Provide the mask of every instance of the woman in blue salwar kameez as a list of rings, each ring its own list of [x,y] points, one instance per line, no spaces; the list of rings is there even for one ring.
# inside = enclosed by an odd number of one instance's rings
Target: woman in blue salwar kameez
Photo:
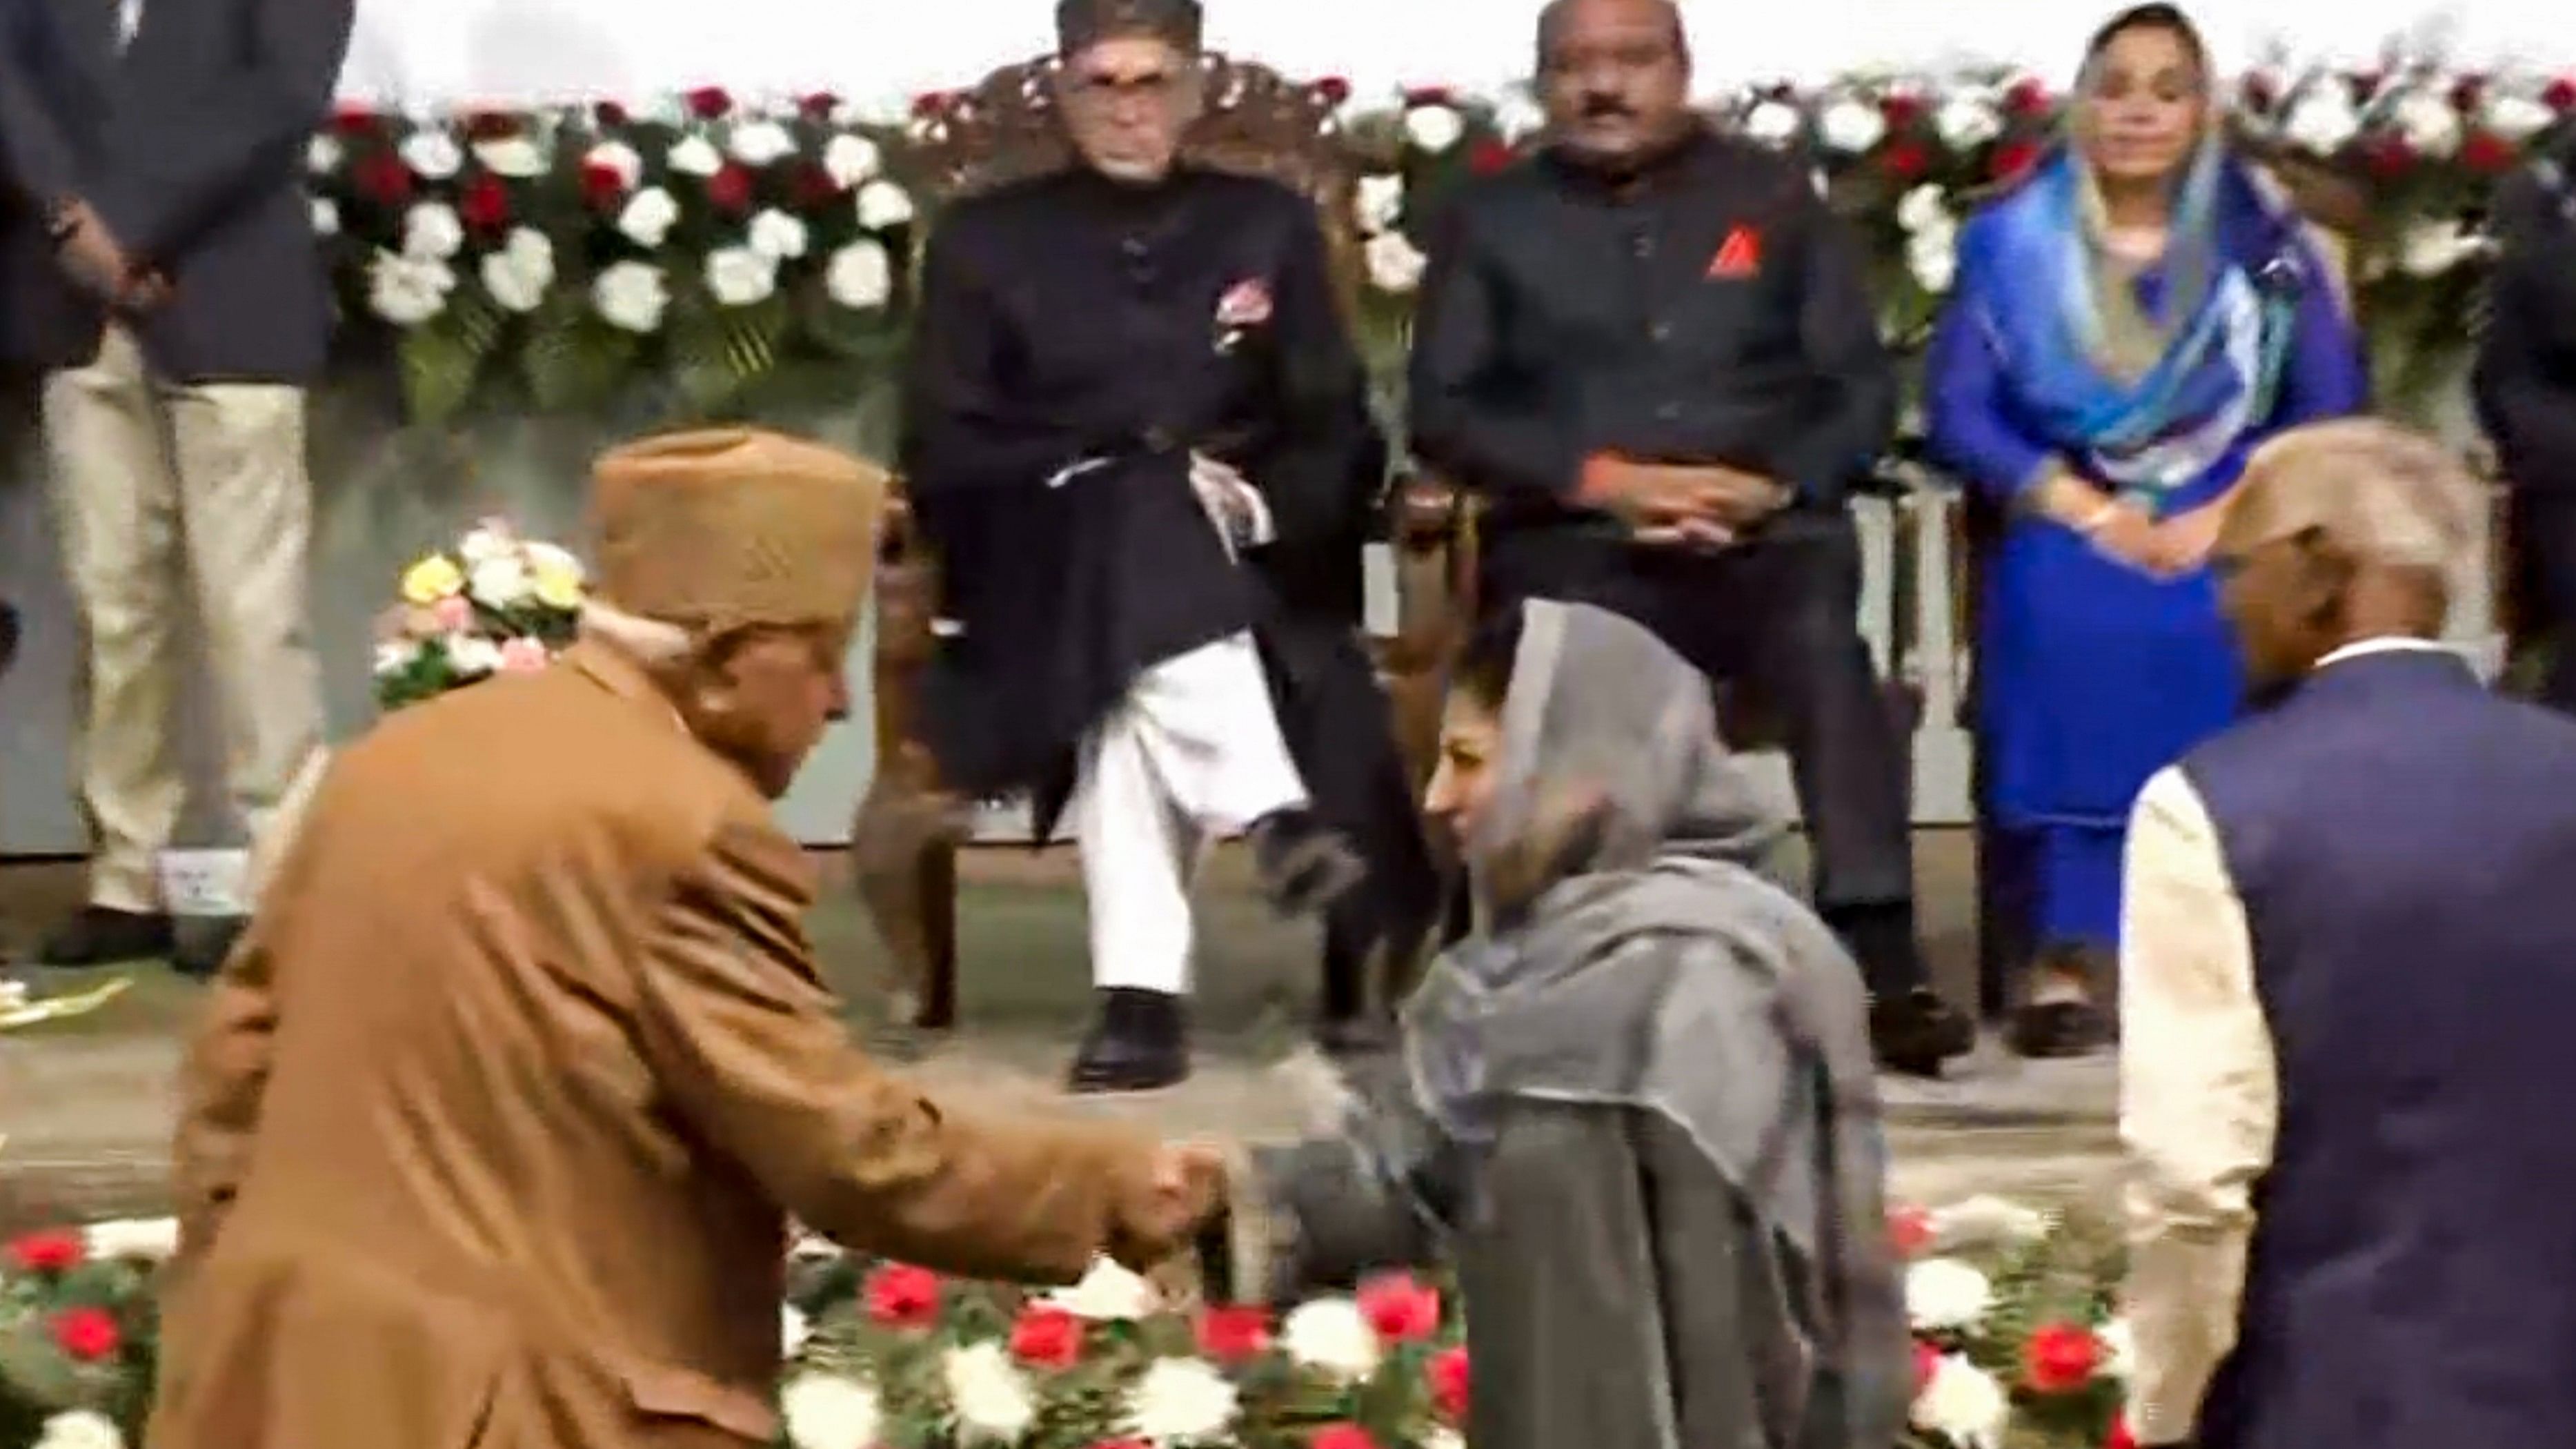
[[[2124,11],[2094,36],[2072,110],[2071,136],[2024,183],[1968,221],[1961,233],[1956,288],[1932,342],[1925,376],[1932,452],[2007,516],[1983,566],[1976,662],[1984,812],[2021,870],[2035,957],[2013,1023],[2014,1044],[2027,1055],[2067,1055],[2096,1048],[2113,1030],[2100,1007],[2119,928],[2119,882],[2126,816],[2145,779],[2241,712],[2245,685],[2205,559],[2248,451],[2281,428],[2359,409],[2367,387],[2358,338],[2334,279],[2292,208],[2224,145],[2212,116],[2206,51],[2188,19],[2168,5]]]

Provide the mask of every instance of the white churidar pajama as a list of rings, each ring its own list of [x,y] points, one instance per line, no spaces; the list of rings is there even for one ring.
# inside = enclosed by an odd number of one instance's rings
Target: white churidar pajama
[[[1163,662],[1144,672],[1084,742],[1071,814],[1083,869],[1094,985],[1181,994],[1189,989],[1194,934],[1189,892],[1199,859],[1210,841],[1239,833],[1268,814],[1307,805],[1307,791],[1287,749],[1252,637],[1241,632]]]

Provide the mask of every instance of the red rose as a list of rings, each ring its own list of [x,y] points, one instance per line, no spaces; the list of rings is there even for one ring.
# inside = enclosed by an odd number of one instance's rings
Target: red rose
[[[1435,1406],[1453,1422],[1462,1420],[1467,1412],[1470,1394],[1471,1373],[1468,1352],[1464,1347],[1452,1347],[1433,1355],[1426,1365],[1426,1375]]]
[[[1942,1356],[1937,1346],[1917,1338],[1913,1343],[1913,1397],[1919,1397],[1927,1390],[1938,1369]]]
[[[2025,118],[2034,118],[2046,115],[2052,107],[2052,97],[2045,83],[2035,77],[2026,77],[2014,83],[2007,91],[2004,100],[2005,109],[2012,115]]]
[[[1911,139],[1900,139],[1886,146],[1880,155],[1880,165],[1893,180],[1909,183],[1919,179],[1930,169],[1931,157],[1925,145]]]
[[[1454,104],[1452,91],[1444,86],[1434,86],[1407,87],[1403,94],[1404,107],[1408,109],[1435,106],[1450,106]]]
[[[841,105],[841,99],[837,94],[829,91],[819,91],[806,94],[798,103],[799,112],[808,120],[818,122],[828,122]]]
[[[1047,1369],[1065,1369],[1080,1361],[1085,1332],[1082,1321],[1065,1309],[1038,1303],[1024,1309],[1012,1326],[1008,1341],[1011,1353],[1024,1362]]]
[[[1363,1315],[1380,1336],[1391,1341],[1406,1342],[1426,1339],[1437,1331],[1442,1314],[1439,1291],[1403,1274],[1387,1274],[1371,1278],[1360,1286],[1356,1299]]]
[[[2092,1380],[2101,1358],[2101,1344],[2091,1329],[2080,1324],[2061,1322],[2042,1325],[2033,1331],[2022,1347],[2023,1384],[2034,1392],[2045,1396],[2077,1392]]]
[[[2451,89],[2449,99],[2454,108],[2464,114],[2475,114],[2481,109],[2489,83],[2489,77],[2476,73],[2467,73],[2458,78]]]
[[[362,138],[378,134],[382,125],[382,118],[371,108],[361,103],[344,102],[335,109],[331,121],[332,129],[344,137]]]
[[[818,163],[807,161],[799,164],[791,174],[790,184],[795,203],[800,207],[816,208],[837,200],[845,191],[827,169]]]
[[[2460,153],[2461,164],[2473,174],[2491,176],[2500,174],[2512,168],[2520,158],[2514,145],[2491,132],[2480,130],[2471,133],[2463,142]]]
[[[86,1259],[86,1242],[79,1233],[67,1231],[50,1231],[28,1234],[8,1243],[6,1258],[13,1268],[24,1273],[62,1273],[78,1267]]]
[[[464,128],[468,141],[497,141],[518,135],[522,124],[519,117],[507,111],[494,109],[480,109],[469,115]]]
[[[1379,1449],[1378,1443],[1363,1426],[1353,1423],[1343,1422],[1328,1425],[1318,1430],[1309,1442],[1309,1449]]]
[[[1202,1353],[1221,1363],[1238,1364],[1259,1356],[1270,1348],[1271,1334],[1268,1313],[1261,1308],[1245,1306],[1217,1306],[1206,1309],[1198,1320],[1196,1337]]]
[[[1890,1241],[1900,1257],[1913,1258],[1929,1247],[1934,1236],[1930,1214],[1920,1207],[1908,1206],[1897,1209],[1889,1215]]]
[[[2038,144],[2025,140],[2006,141],[1995,148],[1989,162],[1991,177],[1998,181],[2016,180],[2035,166],[2043,151]]]
[[[863,1296],[869,1318],[880,1325],[909,1329],[926,1328],[938,1319],[941,1303],[941,1285],[938,1276],[929,1269],[909,1265],[887,1264],[870,1273],[863,1286]]]
[[[618,206],[626,195],[625,177],[617,167],[604,163],[592,162],[582,165],[580,176],[580,188],[585,203],[595,209],[605,211]]]
[[[507,186],[497,177],[485,174],[475,176],[464,187],[459,197],[458,214],[468,228],[485,233],[497,232],[509,224],[513,208]]]
[[[631,116],[625,105],[613,100],[602,100],[595,103],[592,108],[593,121],[596,127],[602,130],[612,130],[622,128],[630,124]]]
[[[1920,97],[1909,93],[1890,93],[1881,98],[1879,104],[1883,120],[1890,131],[1902,131],[1922,122],[1926,112],[1925,103]]]
[[[2139,1449],[2138,1443],[2124,1413],[2115,1418],[2113,1425],[2104,1445],[2104,1449]]]
[[[2364,165],[2375,178],[2385,181],[2400,179],[2415,165],[2417,158],[2413,148],[2400,136],[2388,134],[2372,138],[2363,144],[2362,157]]]
[[[105,1310],[93,1307],[74,1307],[55,1313],[49,1321],[50,1333],[58,1347],[69,1357],[79,1362],[97,1362],[115,1354],[121,1343],[121,1333],[113,1316]]]
[[[1485,137],[1478,140],[1470,150],[1468,162],[1471,171],[1480,175],[1489,175],[1508,168],[1515,160],[1515,152],[1511,146],[1497,138]]]
[[[1346,78],[1339,76],[1327,76],[1313,82],[1312,90],[1329,105],[1338,106],[1348,100],[1352,90],[1351,84]]]
[[[722,118],[733,109],[733,99],[723,87],[710,85],[696,88],[685,93],[685,104],[690,113],[699,119],[711,121]]]
[[[721,210],[738,214],[748,209],[752,199],[753,177],[746,167],[728,161],[715,175],[708,178],[706,188],[709,201]]]
[[[2566,76],[2554,80],[2543,90],[2542,99],[2545,104],[2555,111],[2563,114],[2576,109],[2576,76]]]
[[[415,180],[408,166],[396,155],[389,151],[377,151],[361,157],[351,168],[352,183],[361,196],[381,206],[395,207],[407,203],[415,190]]]
[[[951,93],[944,91],[925,91],[915,95],[911,104],[911,110],[914,118],[925,119],[937,116],[951,104]]]

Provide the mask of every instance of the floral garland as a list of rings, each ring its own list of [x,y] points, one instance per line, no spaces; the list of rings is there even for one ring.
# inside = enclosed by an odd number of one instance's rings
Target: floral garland
[[[587,581],[580,559],[559,545],[520,537],[504,519],[487,519],[465,534],[455,549],[425,555],[403,571],[398,588],[400,602],[380,619],[373,674],[379,707],[390,711],[502,673],[531,673],[543,669],[575,636]]]
[[[948,1279],[916,1267],[857,1258],[809,1237],[790,1252],[779,1410],[791,1449],[955,1449],[976,1443],[1054,1449],[1459,1449],[1471,1374],[1457,1299],[1436,1283],[1396,1273],[1285,1312],[1201,1305],[1105,1262],[1074,1288],[1044,1295]],[[2093,1449],[2130,1444],[2120,1418],[2128,1334],[2110,1311],[2120,1254],[2103,1226],[1984,1196],[1933,1211],[1901,1211],[1891,1228],[1909,1259],[1905,1292],[1917,1343],[1917,1385],[1905,1449]],[[25,1235],[0,1250],[0,1449],[121,1449],[148,1412],[155,1355],[153,1271],[176,1248],[176,1224],[163,1218]]]
[[[709,86],[636,110],[618,104],[407,115],[343,108],[309,149],[314,222],[327,247],[345,319],[392,334],[412,413],[444,420],[513,376],[520,406],[555,412],[603,407],[640,379],[660,386],[662,411],[708,413],[757,406],[764,386],[821,362],[835,396],[858,397],[899,351],[930,194],[922,147],[941,141],[973,100],[963,91],[922,96],[905,107],[857,107],[830,95],[751,105]],[[2474,74],[2394,62],[2370,72],[2252,70],[2229,90],[2236,133],[2353,181],[2372,204],[2357,259],[2357,299],[2376,346],[2411,357],[2457,351],[2488,242],[2481,228],[2487,191],[2543,132],[2576,109],[2576,79]],[[1958,219],[2044,154],[2063,101],[2033,77],[1994,74],[1851,77],[1817,89],[1755,87],[1712,106],[1712,118],[1756,142],[1809,157],[1836,204],[1864,228],[1891,340],[1913,347],[1950,284]],[[1528,97],[1416,89],[1389,106],[1356,102],[1344,82],[1311,83],[1358,182],[1355,220],[1365,241],[1367,348],[1383,376],[1398,362],[1410,300],[1421,276],[1423,226],[1439,195],[1464,176],[1506,165],[1536,136],[1540,117]]]

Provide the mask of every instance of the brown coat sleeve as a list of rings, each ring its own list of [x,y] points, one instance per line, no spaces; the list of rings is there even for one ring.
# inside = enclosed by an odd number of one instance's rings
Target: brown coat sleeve
[[[1145,1239],[1138,1220],[1154,1173],[1153,1144],[1121,1132],[1082,1126],[977,1122],[951,1112],[875,1066],[854,1046],[814,973],[802,922],[811,895],[806,864],[794,844],[763,820],[724,826],[662,913],[641,968],[641,1040],[650,1063],[681,1112],[714,1144],[740,1161],[798,1219],[847,1245],[956,1274],[1070,1282],[1102,1251],[1140,1267],[1168,1255],[1178,1244]]]
[[[209,1247],[241,1181],[260,1118],[270,1067],[277,1014],[272,975],[273,955],[256,920],[218,976],[182,1068],[173,1185],[181,1231],[180,1258],[194,1261]]]

